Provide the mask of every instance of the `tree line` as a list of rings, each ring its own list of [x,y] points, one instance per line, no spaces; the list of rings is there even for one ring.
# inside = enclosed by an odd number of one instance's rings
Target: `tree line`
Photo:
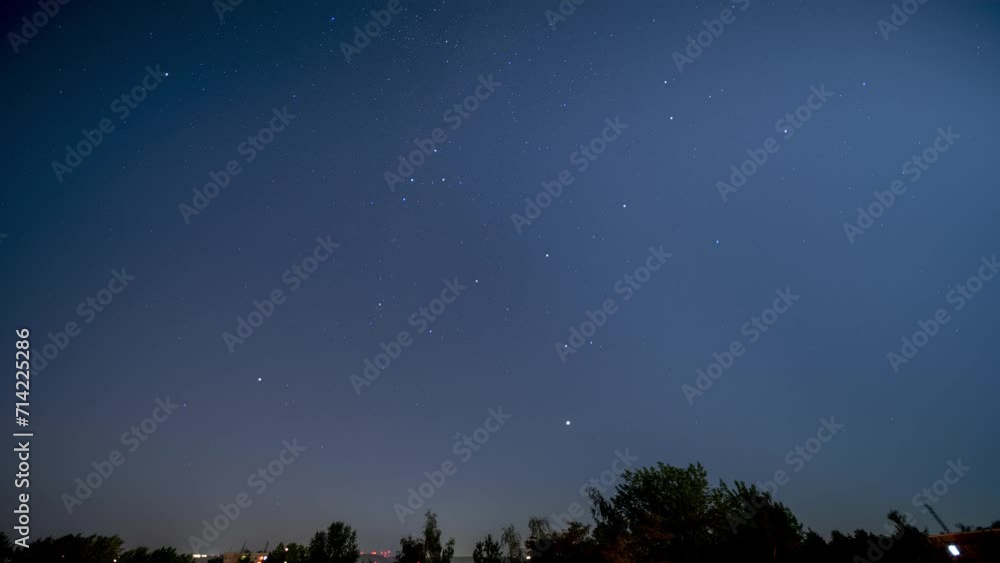
[[[612,493],[606,497],[596,489],[589,489],[593,524],[554,522],[542,517],[529,517],[527,535],[524,539],[512,524],[501,530],[495,539],[492,533],[475,544],[473,555],[475,563],[675,563],[756,562],[781,563],[944,563],[956,561],[1000,561],[1000,532],[989,534],[975,546],[975,553],[965,553],[956,558],[929,540],[927,530],[918,529],[911,514],[890,510],[882,532],[874,533],[859,529],[847,534],[834,530],[829,540],[803,527],[791,510],[768,492],[742,482],[711,484],[701,463],[683,468],[660,463],[651,467],[625,470]],[[124,542],[118,537],[72,535],[37,540],[27,549],[14,549],[8,537],[0,532],[0,562],[19,563],[108,563],[204,563],[171,548],[122,550]],[[369,560],[359,553],[356,530],[344,522],[335,522],[315,533],[307,545],[282,543],[268,553],[268,563],[357,563]],[[443,540],[436,513],[427,511],[421,535],[401,537],[395,563],[452,563],[455,539]],[[985,528],[958,524],[959,531],[1000,529],[1000,520]],[[252,553],[244,550],[241,561],[252,562]],[[219,557],[207,563],[222,563]]]

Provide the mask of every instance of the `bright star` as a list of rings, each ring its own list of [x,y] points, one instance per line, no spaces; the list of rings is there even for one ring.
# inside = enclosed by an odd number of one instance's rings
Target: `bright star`
[[[565,423],[566,426],[570,426],[571,425],[571,421],[570,420],[566,420]]]

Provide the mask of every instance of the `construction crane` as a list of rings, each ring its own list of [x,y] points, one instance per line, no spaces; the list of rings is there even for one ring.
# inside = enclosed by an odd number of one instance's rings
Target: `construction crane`
[[[947,535],[952,533],[948,527],[944,523],[934,510],[928,503],[924,502],[923,504],[925,508],[926,508],[939,524],[943,530]]]

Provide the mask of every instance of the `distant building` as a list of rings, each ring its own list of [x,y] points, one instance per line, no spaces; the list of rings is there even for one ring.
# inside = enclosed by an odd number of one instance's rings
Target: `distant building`
[[[264,552],[244,553],[235,552],[237,553],[226,553],[222,555],[223,563],[262,563],[267,557],[268,553]]]
[[[987,563],[997,561],[1000,556],[1000,528],[975,531],[932,535],[928,535],[928,540],[934,545],[948,552],[956,561],[981,562]]]

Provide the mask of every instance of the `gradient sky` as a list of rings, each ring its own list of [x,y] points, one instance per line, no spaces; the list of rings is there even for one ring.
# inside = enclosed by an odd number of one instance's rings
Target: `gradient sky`
[[[441,528],[468,554],[475,540],[512,522],[525,532],[528,516],[563,512],[626,448],[639,464],[704,462],[712,479],[766,481],[781,469],[792,476],[776,495],[815,530],[879,528],[890,508],[914,511],[922,528],[938,529],[910,500],[959,460],[972,468],[934,506],[946,521],[985,524],[1000,517],[997,382],[1000,281],[983,281],[981,291],[957,312],[947,296],[1000,250],[996,161],[998,10],[996,3],[929,1],[885,39],[877,22],[892,15],[892,2],[585,2],[552,29],[545,14],[559,2],[404,2],[383,31],[347,63],[340,47],[389,2],[244,2],[220,19],[210,1],[100,3],[72,0],[15,53],[9,38],[3,55],[8,129],[0,216],[4,342],[13,356],[13,329],[28,326],[35,354],[71,321],[80,330],[46,367],[32,371],[31,401],[33,534],[120,533],[131,545],[170,545],[189,552],[188,538],[242,491],[253,501],[208,551],[304,540],[336,519],[355,526],[363,549],[397,548],[399,537],[419,530],[420,517],[400,523],[392,506],[449,459],[458,470],[423,506],[439,513]],[[413,342],[359,397],[349,378],[404,330]],[[393,192],[382,175],[440,126],[448,139]],[[941,308],[951,319],[896,374],[886,357]],[[222,336],[278,288],[286,299],[247,341],[229,350]],[[575,180],[520,235],[511,218],[565,169]],[[869,229],[850,243],[843,227],[897,179],[907,188]],[[737,339],[746,350],[692,405],[681,390]],[[116,449],[126,460],[70,515],[62,498]],[[564,363],[555,348],[608,298],[617,312]],[[716,186],[771,136],[779,149],[724,202]],[[307,449],[259,496],[246,482],[293,438]],[[226,188],[187,223],[179,208],[233,159],[242,167]],[[51,166],[106,118],[115,129],[60,182]],[[673,55],[726,8],[736,16],[700,55],[679,70]],[[500,407],[511,417],[469,460],[455,453],[453,445]],[[824,416],[846,426],[796,473],[785,456],[817,433]],[[422,334],[408,320],[455,279],[468,288]],[[119,438],[168,398],[180,406],[132,453]],[[249,164],[238,146],[268,123],[276,107],[296,116]],[[754,343],[743,328],[786,288],[801,297]],[[570,159],[616,117],[629,126],[582,173]],[[282,275],[313,252],[318,236],[341,244],[294,292]],[[659,246],[672,255],[627,301],[614,288]],[[445,113],[489,76],[501,84],[454,130]],[[960,136],[917,180],[903,168],[949,127]],[[111,105],[157,66],[168,74],[125,118]],[[787,140],[775,123],[808,101],[813,86],[833,93]],[[134,279],[98,314],[80,308],[124,268]],[[2,31],[18,33],[38,5],[5,6]]]

